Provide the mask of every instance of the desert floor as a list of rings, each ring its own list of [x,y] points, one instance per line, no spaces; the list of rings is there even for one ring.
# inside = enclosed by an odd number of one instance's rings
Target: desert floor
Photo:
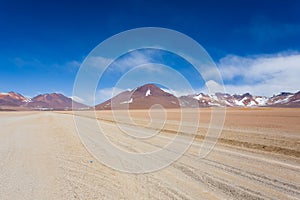
[[[171,165],[152,173],[136,174],[126,173],[117,171],[103,164],[88,151],[80,140],[74,121],[72,112],[36,112],[32,111],[16,112],[0,112],[0,200],[11,199],[109,199],[300,199],[300,109],[261,108],[259,109],[227,109],[225,125],[214,149],[204,158],[199,158],[199,149],[205,137],[210,122],[211,114],[211,109],[200,109],[200,122],[193,143],[187,152]],[[98,120],[106,130],[106,136],[122,149],[131,152],[138,152],[152,150],[158,147],[163,147],[176,133],[180,123],[180,110],[169,110],[165,113],[168,119],[161,128],[159,122],[163,121],[161,112],[153,110],[151,114],[143,110],[136,110],[129,113],[135,124],[134,126],[123,117],[125,111],[116,111],[117,121],[110,111],[97,111],[96,115]],[[116,121],[124,127],[134,127],[142,133],[147,133],[151,130],[160,130],[159,134],[153,137],[136,142],[127,137],[116,125]],[[74,114],[87,124],[92,120],[91,113],[82,111]],[[181,132],[182,137],[179,143],[183,144],[190,133]],[[150,116],[158,119],[151,121]]]

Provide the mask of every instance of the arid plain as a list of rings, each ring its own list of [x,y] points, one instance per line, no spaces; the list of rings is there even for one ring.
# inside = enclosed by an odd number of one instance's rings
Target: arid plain
[[[81,141],[76,129],[72,112],[63,111],[57,112],[39,111],[0,112],[0,199],[167,199],[300,199],[300,109],[294,108],[226,108],[226,118],[224,127],[215,147],[207,157],[199,159],[199,149],[205,137],[211,118],[211,112],[210,108],[200,109],[200,122],[194,142],[186,153],[176,161],[167,167],[152,173],[138,174],[122,173],[107,167],[90,154]],[[97,118],[109,131],[105,133],[110,140],[125,150],[134,152],[159,146],[163,147],[176,133],[180,122],[180,109],[169,109],[167,113],[167,121],[156,137],[135,143],[125,137],[123,132],[119,130],[111,111],[96,111]],[[136,127],[147,132],[150,116],[147,110],[131,110],[130,115],[134,120]],[[86,120],[94,120],[88,118],[90,113],[83,111],[75,113]],[[160,111],[153,110],[152,116],[161,117]],[[127,126],[133,126],[122,120],[118,122]],[[126,111],[117,111],[116,115],[121,115]],[[188,112],[194,112],[191,108]]]

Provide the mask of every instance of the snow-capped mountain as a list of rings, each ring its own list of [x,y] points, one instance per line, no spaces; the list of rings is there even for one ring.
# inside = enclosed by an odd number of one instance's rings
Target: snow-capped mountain
[[[222,107],[226,106],[227,107],[300,107],[300,92],[294,94],[292,93],[284,93],[284,92],[278,95],[274,95],[273,97],[259,96],[255,96],[251,94],[247,93],[240,95],[235,95],[237,94],[231,95],[226,93],[206,94],[201,93],[199,94],[184,96],[180,97],[183,103],[182,104],[183,107],[196,107],[198,102],[199,107],[210,107],[215,106]]]
[[[300,107],[300,92],[294,94],[292,93],[282,93],[278,95],[274,95],[273,97],[257,96],[247,93],[239,95],[236,94],[232,95],[227,93],[223,93],[207,94],[202,93],[191,95],[182,96],[177,98],[173,95],[169,93],[165,92],[157,86],[153,84],[146,84],[135,89],[131,91],[125,91],[106,101],[96,106],[96,109],[100,110],[104,110],[111,109],[113,104],[113,109],[146,109],[150,108],[153,104],[159,104],[166,108],[174,108],[183,107],[187,108],[206,107]]]
[[[300,91],[296,93],[291,93],[283,92],[277,95],[275,95],[270,98],[269,97],[268,103],[270,106],[279,107],[300,107]]]
[[[300,107],[300,92],[294,93],[283,92],[271,97],[261,96],[257,96],[247,93],[239,95],[235,94],[233,95],[226,93],[204,94],[205,93],[194,94],[178,97],[166,92],[154,84],[147,84],[132,90],[127,90],[104,102],[95,106],[96,110],[123,109],[148,109],[157,104],[167,109],[170,108],[177,108],[181,107],[185,108],[208,107]],[[70,98],[58,93],[44,94],[39,95],[33,98],[27,98],[20,94],[13,92],[7,93],[0,93],[0,110],[14,110],[27,109],[50,110],[59,110],[72,109],[72,102],[75,109],[87,109],[90,107],[75,101]]]
[[[148,109],[156,104],[158,104],[164,107],[165,108],[179,108],[180,104],[177,98],[173,95],[164,91],[160,88],[158,87],[154,84],[147,84],[130,91],[125,91],[108,100],[103,103],[96,105],[96,109],[101,110],[107,110],[112,108],[117,109],[127,109],[125,108],[134,109]]]
[[[184,96],[180,97],[183,103],[182,104],[183,107],[197,107],[198,104],[200,108],[201,107],[209,107],[216,106],[221,107],[219,106],[225,107],[223,106],[230,107],[235,107],[240,106],[244,107],[259,106],[265,106],[268,99],[267,97],[259,96],[252,96],[252,95],[248,93],[241,95],[232,95],[225,93],[206,94],[200,93],[200,94]]]

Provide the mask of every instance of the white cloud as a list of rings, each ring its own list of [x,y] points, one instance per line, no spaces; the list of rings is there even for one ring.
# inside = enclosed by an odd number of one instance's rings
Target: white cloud
[[[112,59],[99,56],[91,56],[89,57],[84,62],[84,66],[87,68],[92,68],[104,70],[106,66],[107,67],[113,60]]]
[[[79,97],[75,96],[71,96],[70,98],[74,101],[81,103],[85,103],[85,100]]]
[[[124,91],[126,90],[124,89],[113,87],[109,88],[105,88],[101,89],[96,92],[95,102],[98,104],[99,103],[101,103],[111,98]],[[126,89],[129,90],[131,89]]]
[[[58,72],[72,72],[70,73],[76,72],[79,68],[81,64],[81,62],[76,60],[71,60],[73,61],[68,61],[64,63],[60,64],[62,63],[56,63],[49,66],[50,68],[54,70],[58,70]]]
[[[80,67],[81,64],[82,63],[76,60],[74,60],[72,61],[67,62],[63,65],[65,65],[65,67],[72,69],[70,70],[77,69]]]
[[[235,55],[229,55],[221,59],[218,64],[220,71],[225,83],[225,92],[233,94],[235,93],[240,94],[248,92],[257,95],[263,95],[270,96],[284,91],[295,92],[300,90],[300,80],[299,76],[300,72],[300,52],[283,52],[283,53],[267,55],[259,55],[248,57],[243,57]],[[115,70],[119,72],[135,67],[142,64],[151,63],[153,59],[152,52],[133,52],[117,61],[115,66],[110,70]],[[132,85],[140,85],[135,83],[142,83],[149,78],[147,73],[142,76],[137,76],[136,73],[141,74],[137,69],[135,74],[132,71],[132,76],[128,76],[129,80],[136,80],[132,84],[127,84],[123,83],[111,88],[107,88],[101,89],[96,92],[95,103],[101,103],[109,99]],[[189,91],[186,89],[182,89],[179,87],[172,87],[172,89],[163,89],[163,90],[176,96],[180,96],[190,94],[201,92],[208,93],[208,87],[213,88],[212,91],[222,91],[222,88],[215,82],[208,80],[205,86],[194,91]],[[90,64],[95,67],[100,67],[99,62],[103,64],[111,63],[112,59],[98,57],[94,57]],[[161,70],[160,67],[150,65],[146,65],[141,69],[154,72],[156,78],[162,73],[156,73],[156,70]],[[183,85],[178,83],[179,79],[175,78],[168,82],[176,81],[176,85]],[[170,77],[163,74],[163,77]],[[161,71],[166,72],[166,70]]]
[[[295,92],[300,90],[300,80],[299,76],[300,72],[300,53],[295,52],[293,53],[285,53],[269,55],[264,55],[249,57],[242,57],[234,55],[229,55],[221,59],[219,63],[219,68],[223,78],[226,83],[225,90],[230,93],[242,93],[249,92],[254,94],[263,95],[271,95],[275,93],[279,93],[285,91]]]
[[[220,84],[213,80],[209,80],[205,83],[206,87],[207,88],[203,88],[209,92],[206,93],[214,93],[219,92],[223,93],[224,92],[224,88]]]
[[[121,58],[116,60],[115,61],[113,65],[115,67],[110,70],[116,70],[122,72],[123,72],[129,69],[136,67],[140,65],[152,63],[153,61],[153,59],[154,53],[150,51],[145,51],[141,52],[137,51],[133,51]],[[150,68],[149,70],[151,70]]]
[[[157,52],[144,50],[144,51],[140,52],[138,51],[128,52],[128,54],[123,56],[123,57],[115,59],[102,57],[100,56],[92,56],[85,60],[84,64],[86,68],[102,70],[105,70],[106,68],[111,72],[118,72],[122,73],[128,70],[141,65],[146,65],[144,68],[145,70],[154,71],[159,69],[154,68],[147,64],[153,63],[154,59],[158,57],[159,55]],[[110,65],[109,69],[107,67]]]
[[[188,95],[196,93],[196,91],[192,90],[186,90],[188,89],[184,90],[178,90],[163,88],[161,88],[162,90],[168,93],[172,94],[177,97]]]

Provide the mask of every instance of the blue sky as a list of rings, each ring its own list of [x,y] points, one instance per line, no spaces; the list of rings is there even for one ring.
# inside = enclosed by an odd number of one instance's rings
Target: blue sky
[[[238,1],[231,0],[225,1],[156,1],[140,1],[136,0],[126,1],[30,1],[0,0],[0,91],[5,92],[13,90],[28,96],[33,96],[39,93],[52,92],[61,92],[68,96],[72,95],[73,83],[81,63],[91,50],[101,42],[114,34],[130,29],[141,27],[162,27],[177,30],[189,36],[201,44],[211,56],[220,69],[224,80],[226,90],[231,93],[251,92],[266,95],[286,90],[293,91],[300,90],[298,77],[300,64],[300,1],[287,0],[283,1],[276,0]],[[187,66],[177,63],[177,67],[184,69]],[[99,92],[104,97],[104,90],[108,90],[110,86]],[[193,84],[198,84],[196,80],[192,80]]]

